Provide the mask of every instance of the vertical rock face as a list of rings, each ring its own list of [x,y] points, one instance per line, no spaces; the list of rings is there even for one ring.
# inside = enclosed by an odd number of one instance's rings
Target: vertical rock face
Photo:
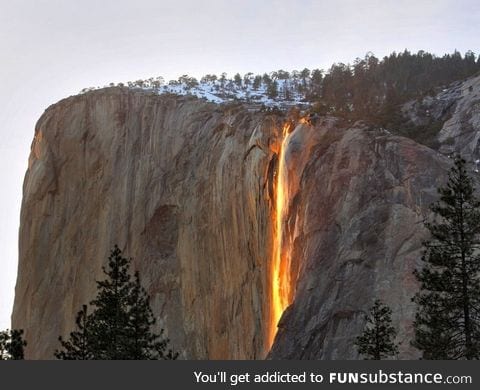
[[[404,115],[415,125],[431,125],[437,123],[439,133],[435,135],[440,150],[444,155],[456,152],[461,153],[464,158],[474,161],[480,158],[480,76],[476,76],[463,81],[457,82],[433,96],[427,96],[419,101],[412,101],[404,105],[403,110]]]
[[[480,75],[459,83],[453,87],[446,90],[444,94],[452,96],[453,103],[451,107],[451,114],[444,123],[438,137],[438,139],[442,146],[440,150],[444,153],[460,152],[466,158],[473,160],[480,158]],[[434,101],[433,108],[438,107],[445,100],[441,93]]]
[[[158,328],[164,328],[174,348],[186,359],[264,358],[270,306],[272,223],[278,145],[282,123],[273,116],[210,104],[191,98],[153,95],[144,92],[113,88],[66,99],[48,109],[37,124],[24,186],[20,233],[20,257],[12,326],[25,329],[28,358],[51,358],[59,335],[66,336],[71,331],[77,310],[95,296],[95,281],[103,278],[101,270],[113,245],[118,244],[133,261],[152,300]],[[314,127],[300,124],[289,138],[286,154],[289,207],[285,230],[291,255],[295,297],[279,323],[279,330],[269,358],[345,359],[358,357],[351,344],[364,325],[364,314],[376,298],[381,298],[394,309],[394,320],[399,326],[402,359],[417,356],[409,345],[413,308],[410,300],[417,287],[411,271],[420,260],[421,242],[426,235],[422,222],[428,215],[428,205],[436,199],[436,188],[444,182],[449,161],[429,148],[358,123],[348,127],[333,118],[325,118]]]
[[[244,110],[226,109],[194,99],[152,95],[118,89],[109,89],[67,99],[49,108],[38,122],[25,180],[21,220],[19,269],[12,326],[25,329],[28,358],[52,358],[59,335],[68,335],[72,328],[76,312],[94,297],[96,289],[95,281],[103,278],[101,270],[113,245],[118,243],[126,255],[134,257],[134,263],[150,296],[159,327],[164,328],[174,348],[187,358],[263,358],[267,283],[265,271],[271,246],[268,173],[273,154],[268,147],[276,140],[275,123],[262,115],[253,116]]]
[[[421,240],[427,236],[422,222],[428,215],[428,205],[437,199],[437,186],[443,185],[448,162],[433,151],[404,138],[390,136],[385,132],[370,129],[360,122],[349,128],[342,127],[335,119],[326,119],[314,129],[304,126],[297,127],[288,148],[287,161],[291,177],[299,179],[298,184],[290,178],[293,187],[288,222],[288,229],[293,247],[291,251],[294,264],[292,271],[297,281],[294,303],[284,312],[270,357],[276,359],[355,359],[359,357],[354,346],[355,338],[363,331],[365,315],[375,299],[380,298],[394,309],[393,320],[399,332],[400,358],[415,358],[417,353],[410,346],[414,308],[410,300],[417,288],[416,282],[412,273],[421,258]]]

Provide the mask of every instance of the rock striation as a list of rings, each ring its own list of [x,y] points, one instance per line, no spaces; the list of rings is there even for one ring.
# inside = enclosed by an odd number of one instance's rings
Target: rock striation
[[[273,359],[359,359],[354,345],[355,339],[363,330],[366,314],[376,298],[380,298],[393,309],[393,321],[397,326],[401,345],[399,358],[406,359],[418,357],[408,342],[412,339],[412,323],[415,309],[410,300],[418,287],[412,272],[421,259],[421,241],[427,237],[423,222],[429,215],[429,204],[437,199],[437,186],[443,185],[449,161],[432,150],[405,138],[392,136],[382,130],[373,129],[360,122],[347,127],[330,117],[312,128],[303,125],[297,128],[288,148],[287,159],[291,176],[300,178],[290,199],[288,230],[292,244],[293,279],[297,280],[295,298],[280,320],[278,333],[269,357]],[[306,150],[310,151],[307,160],[301,153]],[[306,160],[306,164],[297,164],[299,158]]]
[[[403,113],[414,125],[421,126],[436,124],[439,130],[435,136],[440,152],[447,155],[458,152],[469,161],[474,162],[480,158],[480,74],[463,81],[459,81],[431,96],[427,96],[422,99],[409,102],[402,109]]]
[[[249,110],[244,105],[217,105],[196,99],[117,88],[109,88],[66,99],[48,108],[37,124],[24,185],[19,244],[19,267],[12,326],[25,329],[28,359],[51,359],[59,335],[68,336],[80,306],[92,299],[110,249],[117,243],[132,258],[148,292],[158,321],[183,359],[260,359],[266,356],[270,295],[270,274],[277,156],[284,117]],[[410,299],[418,287],[411,272],[421,258],[421,241],[427,236],[422,221],[428,217],[428,205],[437,198],[436,188],[444,183],[450,160],[434,150],[360,122],[349,124],[328,116],[311,125],[299,124],[289,138],[285,161],[288,174],[288,217],[284,228],[290,244],[294,300],[281,319],[276,340],[268,356],[274,359],[357,359],[352,343],[364,325],[364,314],[378,296],[392,307],[402,343],[400,358],[417,357],[409,342],[414,308]]]
[[[21,216],[19,266],[12,326],[24,329],[28,344],[25,356],[34,359],[52,359],[59,335],[68,335],[74,323],[75,314],[83,303],[91,301],[96,290],[95,280],[103,279],[101,270],[113,245],[118,244],[133,261],[149,294],[159,327],[164,328],[172,344],[181,356],[195,359],[260,358],[265,355],[263,320],[268,309],[264,298],[268,282],[265,270],[271,245],[270,208],[268,176],[274,154],[270,149],[277,137],[275,118],[252,114],[241,108],[222,107],[193,98],[151,94],[119,88],[110,88],[66,99],[47,109],[37,124],[25,181]]]

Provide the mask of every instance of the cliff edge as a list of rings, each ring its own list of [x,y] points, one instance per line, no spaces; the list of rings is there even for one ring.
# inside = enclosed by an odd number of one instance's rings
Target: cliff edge
[[[266,340],[269,326],[275,185],[283,118],[271,114],[249,111],[246,107],[217,105],[193,98],[154,94],[122,88],[108,88],[65,99],[49,108],[37,123],[23,190],[19,251],[19,268],[12,322],[14,328],[23,328],[28,342],[26,357],[32,359],[50,359],[58,344],[58,336],[71,332],[76,312],[95,295],[95,281],[102,278],[101,268],[114,244],[118,244],[133,260],[150,297],[158,328],[163,328],[182,359],[260,359],[266,357],[306,359],[353,359],[359,357],[351,344],[364,325],[364,315],[375,298],[382,298],[394,310],[394,322],[400,325],[401,359],[417,356],[409,343],[413,309],[410,299],[418,287],[411,272],[420,260],[421,242],[426,233],[422,222],[428,215],[428,205],[437,198],[436,188],[444,183],[450,160],[431,149],[360,122],[350,124],[326,116],[313,125],[297,123],[286,146],[285,161],[288,177],[288,209],[284,233],[289,245],[293,301],[280,320],[278,333],[270,353]]]

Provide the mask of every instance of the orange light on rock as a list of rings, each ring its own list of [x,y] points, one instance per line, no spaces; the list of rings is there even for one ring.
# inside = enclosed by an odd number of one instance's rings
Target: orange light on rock
[[[268,348],[272,346],[277,330],[278,323],[284,311],[290,303],[291,295],[290,266],[290,260],[288,254],[283,250],[284,244],[284,227],[285,215],[288,205],[288,190],[287,175],[285,161],[285,151],[291,124],[284,124],[282,131],[282,140],[279,151],[277,174],[274,187],[275,191],[274,235],[272,255],[271,280],[271,303],[268,340]]]

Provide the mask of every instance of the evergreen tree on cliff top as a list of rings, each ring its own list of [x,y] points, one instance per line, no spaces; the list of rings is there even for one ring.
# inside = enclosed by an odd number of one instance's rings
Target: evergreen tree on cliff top
[[[55,352],[55,356],[60,359],[81,360],[86,359],[109,360],[125,360],[176,359],[177,355],[168,348],[168,339],[163,338],[163,329],[159,334],[152,332],[151,327],[156,323],[149,302],[149,298],[145,290],[141,285],[138,272],[133,277],[128,273],[131,260],[123,257],[120,249],[116,245],[109,258],[108,267],[103,269],[106,279],[102,281],[97,281],[97,296],[91,303],[94,309],[91,314],[87,314],[87,309],[85,305],[78,314],[76,322],[77,330],[71,333],[69,340],[60,339],[62,349]]]
[[[371,309],[368,316],[366,316],[366,326],[362,334],[356,340],[356,344],[359,353],[365,356],[365,360],[380,360],[394,356],[398,353],[398,347],[394,341],[397,333],[392,324],[391,316],[392,312],[390,308],[382,303],[381,300],[377,299]]]
[[[412,344],[423,352],[423,359],[480,359],[480,202],[475,196],[475,191],[472,180],[467,173],[465,160],[457,156],[445,187],[439,189],[440,200],[430,207],[436,217],[433,223],[425,223],[431,235],[431,239],[424,243],[425,251],[423,258],[424,264],[423,268],[414,272],[421,285],[421,289],[413,299],[418,305],[414,326],[415,330],[415,338]]]

